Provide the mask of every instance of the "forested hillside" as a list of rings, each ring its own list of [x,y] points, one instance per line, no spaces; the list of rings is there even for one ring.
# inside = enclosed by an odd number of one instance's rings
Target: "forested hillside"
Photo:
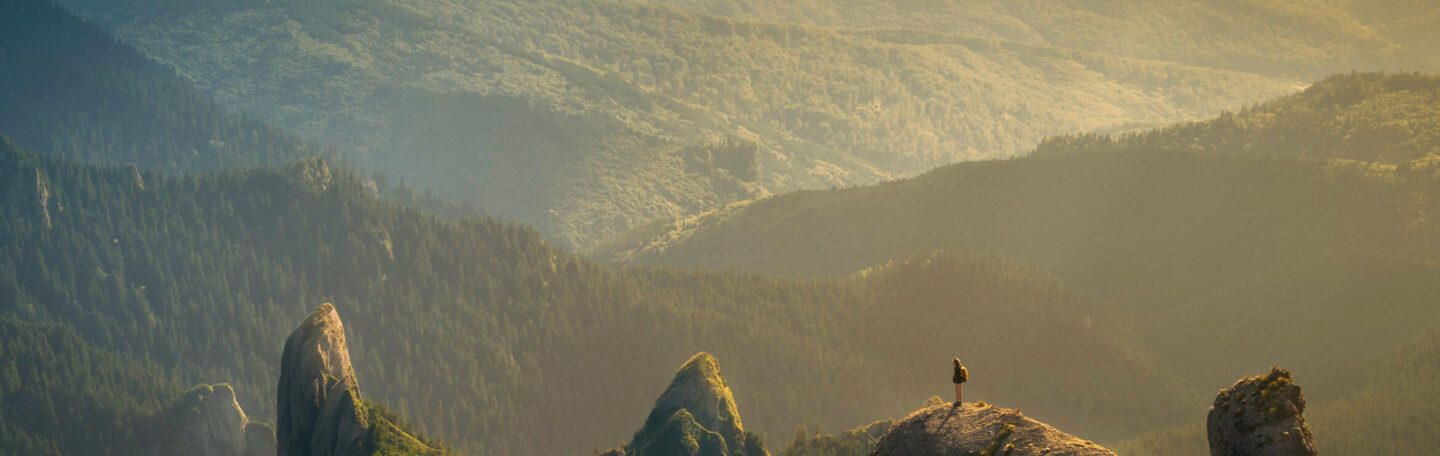
[[[1221,384],[1250,372],[1262,371],[1272,365],[1280,365],[1305,378],[1306,391],[1330,393],[1357,384],[1356,371],[1339,366],[1357,366],[1365,360],[1388,351],[1433,328],[1440,327],[1440,309],[1436,309],[1436,296],[1440,296],[1440,264],[1366,252],[1348,252],[1324,255],[1279,268],[1231,286],[1219,288],[1194,301],[1181,303],[1148,326],[1152,346],[1170,362],[1166,369],[1203,385]]]
[[[1321,391],[1319,402],[1307,385],[1304,394],[1310,401],[1304,416],[1314,434],[1317,450],[1322,454],[1423,454],[1440,445],[1440,436],[1433,432],[1440,413],[1436,393],[1440,388],[1440,346],[1440,331],[1431,330],[1387,351],[1377,359],[1348,372],[1348,382],[1336,391]],[[1203,422],[1153,432],[1108,446],[1121,454],[1157,454],[1181,456],[1203,456],[1209,454]],[[1308,379],[1297,374],[1296,381],[1303,385]]]
[[[0,294],[5,295],[6,315],[0,319],[0,394],[0,452],[8,454],[51,455],[105,454],[106,449],[132,443],[129,425],[166,403],[182,391],[183,384],[155,363],[102,348],[78,335],[71,325],[30,317],[18,317],[13,305],[15,271],[11,268],[0,281]]]
[[[994,256],[933,254],[871,270],[864,279],[800,281],[752,275],[599,265],[552,248],[528,227],[483,219],[449,222],[373,198],[357,177],[310,160],[270,169],[176,176],[29,154],[0,142],[0,301],[5,318],[51,325],[165,375],[165,381],[106,376],[86,379],[133,392],[142,405],[173,396],[178,384],[233,383],[243,408],[258,421],[273,415],[277,358],[286,331],[319,301],[346,307],[351,355],[367,395],[414,419],[417,428],[465,454],[554,454],[608,447],[627,439],[675,364],[702,349],[727,358],[727,374],[753,431],[784,436],[799,422],[835,429],[905,412],[919,399],[947,389],[947,359],[962,353],[978,379],[970,394],[1020,407],[1036,417],[1099,437],[1117,438],[1159,425],[1184,423],[1185,388],[1142,349],[1133,322],[1108,304],[1066,291],[1050,274]],[[93,411],[78,404],[86,390],[70,390],[62,362],[19,372],[48,379],[35,399],[79,422],[112,422],[135,408],[122,404]],[[10,441],[76,442],[106,428],[52,428],[25,409],[5,408]],[[1084,381],[1049,382],[1062,375]]]
[[[1434,146],[1405,135],[1366,136],[1375,125],[1403,125],[1421,135],[1436,129],[1436,118],[1419,114],[1373,114],[1380,98],[1386,100],[1386,113],[1423,113],[1432,108],[1430,91],[1411,91],[1410,86],[1428,87],[1432,77],[1355,75],[1333,78],[1302,95],[1253,108],[1229,123],[1221,120],[1113,139],[1106,138],[1052,139],[1042,154],[1019,159],[951,165],[915,178],[863,188],[789,194],[742,204],[667,224],[657,224],[614,239],[599,255],[644,263],[725,268],[802,276],[843,276],[875,263],[936,248],[997,252],[1050,269],[1070,284],[1143,312],[1155,312],[1278,267],[1339,250],[1374,250],[1408,257],[1433,258],[1436,237],[1436,160],[1425,151]],[[1316,108],[1355,118],[1350,152],[1316,153],[1319,157],[1395,157],[1399,164],[1341,160],[1320,161],[1270,157],[1309,156],[1303,145],[1325,128],[1306,126]],[[1268,119],[1231,136],[1206,126],[1237,124],[1250,117]],[[1354,92],[1356,101],[1334,107],[1329,92],[1368,87]],[[1085,145],[1118,143],[1134,145],[1091,150]],[[1282,152],[1261,153],[1270,149],[1242,144],[1273,144]],[[1202,144],[1197,153],[1178,145]],[[1277,109],[1273,117],[1254,114]]]
[[[911,174],[954,161],[1013,156],[1050,134],[1148,126],[1201,117],[1295,89],[1296,83],[1260,76],[1031,45],[1011,46],[1002,41],[907,42],[798,25],[735,20],[646,3],[568,0],[459,2],[446,0],[176,2],[65,0],[61,3],[90,16],[149,54],[174,67],[227,106],[291,128],[306,137],[358,152],[358,165],[399,176],[456,200],[472,200],[493,213],[532,225],[564,246],[584,246],[607,234],[657,218],[672,218],[763,193],[864,183]],[[753,179],[688,159],[691,151],[732,140],[756,142],[758,171]],[[501,115],[513,120],[497,129],[491,120]]]
[[[36,152],[60,155],[96,162],[137,164],[140,168],[180,171],[220,170],[234,167],[273,164],[304,157],[334,154],[280,129],[249,118],[236,118],[173,71],[112,38],[107,32],[44,0],[0,0],[0,76],[0,130],[12,133],[14,140]]]
[[[1329,78],[1304,92],[1206,121],[1113,138],[1090,135],[1047,140],[1033,156],[1009,160],[956,164],[913,178],[870,187],[790,194],[744,203],[613,239],[619,259],[659,264],[717,267],[809,277],[868,276],[865,265],[935,247],[965,251],[991,251],[1053,270],[1069,289],[1090,293],[1136,313],[1142,339],[1165,371],[1177,375],[1196,396],[1191,420],[1203,416],[1205,396],[1239,376],[1276,364],[1292,368],[1316,405],[1313,424],[1321,448],[1386,448],[1381,453],[1428,452],[1426,439],[1373,437],[1420,434],[1440,404],[1418,392],[1432,390],[1435,367],[1418,359],[1408,368],[1400,360],[1379,368],[1373,358],[1440,325],[1440,312],[1434,305],[1440,273],[1436,260],[1440,157],[1433,148],[1435,77],[1412,74],[1353,74]],[[1153,432],[1115,447],[1121,452],[1139,454],[1204,454],[1204,426],[1190,426]]]
[[[1105,135],[1075,135],[1047,138],[1036,148],[1035,155],[1079,154],[1117,150],[1166,150],[1205,153],[1234,153],[1265,156],[1315,159],[1347,159],[1394,164],[1440,155],[1440,76],[1412,73],[1354,73],[1326,78],[1298,94],[1247,107],[1234,113],[1226,112],[1217,118],[1113,137]]]
[[[712,267],[806,276],[837,276],[895,257],[936,248],[997,252],[1053,270],[1069,285],[1116,300],[1133,311],[1152,312],[1283,265],[1337,249],[1367,249],[1406,255],[1419,255],[1435,244],[1434,200],[1421,197],[1433,191],[1434,164],[1400,168],[1351,162],[1308,162],[1236,155],[1123,152],[1107,154],[968,163],[941,169],[913,179],[866,188],[791,194],[740,205],[661,227],[659,235],[637,237],[638,253],[630,259],[646,263]]]
[[[888,0],[858,2],[842,0],[800,0],[780,2],[757,0],[659,0],[659,2],[731,17],[767,21],[779,20],[845,29],[898,28],[1003,39],[1024,43],[1057,46],[1119,55],[1270,74],[1318,76],[1331,72],[1370,69],[1440,70],[1440,39],[1432,27],[1440,22],[1440,5],[1418,0],[1359,1],[1303,0],[1258,0],[1236,1],[1205,0],[1076,2],[1029,0],[980,0],[946,1]]]

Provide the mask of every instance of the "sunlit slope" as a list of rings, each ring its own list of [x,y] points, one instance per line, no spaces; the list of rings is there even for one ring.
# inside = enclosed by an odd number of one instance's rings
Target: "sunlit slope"
[[[1317,76],[1329,72],[1357,69],[1439,69],[1440,59],[1432,26],[1440,19],[1440,7],[1424,1],[1410,0],[1370,1],[1282,0],[1219,1],[1213,0],[1075,2],[986,0],[938,1],[890,0],[860,2],[840,0],[804,0],[780,2],[760,0],[659,0],[664,3],[737,18],[797,22],[844,29],[903,28],[1010,40],[1261,73]]]
[[[644,3],[546,0],[519,5],[506,1],[170,2],[67,0],[62,2],[99,21],[152,56],[175,67],[227,106],[294,129],[304,136],[360,152],[359,164],[400,175],[456,199],[470,199],[499,215],[533,225],[564,245],[585,245],[603,235],[655,218],[671,218],[755,193],[745,183],[777,191],[874,182],[960,160],[1013,156],[1049,134],[1150,125],[1199,117],[1293,90],[1294,83],[1248,74],[1029,46],[903,43],[806,26],[739,21]],[[684,149],[711,144],[731,136],[759,143],[759,174],[753,183],[687,165]],[[522,124],[509,124],[500,132],[486,115],[454,115],[495,110],[490,97],[513,98]],[[435,119],[418,125],[409,119]]]
[[[274,164],[301,157],[330,154],[284,131],[258,121],[230,114],[169,68],[152,61],[125,44],[120,43],[101,28],[86,22],[46,0],[0,0],[0,77],[0,127],[23,146],[40,153],[55,154],[101,163],[132,163],[142,168],[181,171],[216,170],[239,166]]]
[[[1440,76],[1412,73],[1354,73],[1328,77],[1297,94],[1280,98],[1211,119],[1114,137],[1090,135],[1060,136],[1042,141],[1035,155],[1084,153],[1111,150],[1161,149],[1215,154],[1232,153],[1279,157],[1318,159],[1340,158],[1392,164],[1440,156]]]
[[[1041,155],[1019,159],[951,165],[914,178],[869,187],[782,195],[633,231],[596,250],[603,257],[646,263],[727,268],[805,276],[839,276],[894,258],[939,248],[997,252],[1052,270],[1070,285],[1111,298],[1133,309],[1161,309],[1274,268],[1331,251],[1361,249],[1425,257],[1435,245],[1435,159],[1427,153],[1427,145],[1384,125],[1404,125],[1423,136],[1436,128],[1437,120],[1423,115],[1364,115],[1380,102],[1363,101],[1332,108],[1322,89],[1314,89],[1298,99],[1286,99],[1230,117],[1246,119],[1266,110],[1280,111],[1253,128],[1212,128],[1242,121],[1212,121],[1118,140],[1126,147],[1090,147],[1115,142],[1105,138],[1060,138],[1048,142]],[[1306,122],[1323,115],[1306,113],[1305,104],[1359,118],[1343,131],[1353,148],[1316,153],[1319,157],[1392,157],[1396,165],[1347,160],[1322,161],[1263,157],[1269,148],[1244,144],[1275,144],[1289,147],[1270,156],[1308,156],[1310,150],[1290,143],[1310,144],[1311,135],[1325,136]],[[1391,111],[1426,112],[1432,91],[1360,90],[1361,99],[1397,100]],[[1430,84],[1427,77],[1397,76],[1392,80]],[[1385,78],[1358,74],[1347,79],[1366,81]],[[1346,78],[1331,78],[1324,86],[1346,85]]]
[[[1368,249],[1405,253],[1415,246],[1414,211],[1433,212],[1433,208],[1414,206],[1413,187],[1387,168],[1353,163],[1303,162],[1236,155],[1208,156],[1166,152],[1126,152],[1057,158],[1032,158],[954,165],[908,180],[865,188],[783,195],[664,226],[664,233],[631,245],[644,245],[629,260],[651,263],[713,267],[810,276],[839,276],[886,259],[937,248],[999,252],[1052,270],[1070,285],[1111,297],[1135,309],[1159,308],[1179,297],[1194,296],[1272,268],[1335,249]]]
[[[154,363],[182,384],[230,381],[248,415],[273,416],[277,358],[286,333],[317,301],[346,306],[350,352],[368,397],[387,404],[457,451],[468,454],[557,454],[613,445],[629,437],[675,364],[701,349],[727,358],[727,379],[747,386],[736,397],[746,403],[746,429],[782,436],[799,423],[837,428],[905,412],[919,399],[944,391],[948,358],[963,355],[974,374],[973,397],[1023,406],[1029,414],[1104,438],[1120,438],[1158,425],[1182,423],[1180,384],[1148,354],[1129,318],[1103,302],[1067,291],[1047,272],[993,256],[934,254],[872,270],[860,279],[800,281],[752,275],[599,265],[555,250],[529,228],[484,218],[452,223],[374,199],[355,176],[309,161],[268,169],[179,177],[143,171],[143,183],[119,166],[90,166],[30,154],[0,142],[0,208],[0,312],[13,318],[53,322],[71,328],[83,341]],[[1050,382],[1066,375],[1084,380]]]
[[[1440,385],[1440,331],[1433,330],[1411,340],[1379,357],[1347,372],[1348,388],[1337,392],[1313,391],[1306,385],[1307,377],[1296,375],[1296,381],[1302,385],[1308,404],[1304,416],[1314,435],[1317,450],[1326,454],[1422,454],[1430,452],[1440,443],[1440,437],[1434,432],[1436,420],[1440,418],[1440,401],[1436,393]],[[1209,454],[1204,422],[1150,433],[1108,446],[1121,454],[1158,454],[1182,456],[1201,456]]]

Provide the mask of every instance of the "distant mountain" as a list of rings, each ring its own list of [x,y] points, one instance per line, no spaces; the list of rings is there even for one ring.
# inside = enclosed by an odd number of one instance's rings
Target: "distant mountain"
[[[118,375],[18,384],[5,392],[6,404],[28,385],[42,385],[35,403],[77,412],[63,419],[107,425],[58,429],[47,416],[3,408],[8,428],[59,445],[66,454],[111,438],[107,427],[179,397],[184,385],[230,382],[246,415],[262,421],[276,413],[276,356],[294,322],[303,320],[315,302],[334,302],[346,309],[347,342],[356,377],[366,379],[365,395],[415,419],[415,427],[468,454],[552,454],[584,451],[631,436],[678,362],[701,350],[729,358],[725,380],[747,386],[734,394],[745,407],[745,431],[781,436],[799,423],[836,428],[901,413],[916,400],[948,389],[948,359],[959,354],[972,369],[973,395],[1016,405],[1055,425],[1113,439],[1189,419],[1180,413],[1190,395],[1140,343],[1132,319],[1105,303],[1067,290],[1049,273],[995,256],[934,253],[872,270],[862,279],[801,281],[754,275],[599,265],[552,248],[533,229],[485,218],[451,222],[375,199],[358,177],[314,159],[276,168],[176,176],[113,165],[92,165],[24,152],[6,140],[0,143],[0,313],[20,324],[47,324],[120,359],[141,360],[138,379]],[[18,365],[20,378],[64,378],[78,363]],[[111,391],[103,404],[133,395],[142,406],[74,407],[92,391]],[[1062,375],[1087,381],[1044,382]],[[4,363],[52,356],[5,358]],[[96,436],[76,438],[75,428]]]
[[[1432,77],[1357,75],[1329,79],[1303,94],[1212,121],[1115,139],[1103,138],[1055,139],[1030,158],[951,165],[914,178],[862,188],[788,194],[744,203],[667,224],[657,224],[620,236],[595,251],[597,256],[638,263],[723,268],[808,277],[842,276],[888,260],[935,249],[993,251],[1050,269],[1069,285],[1109,298],[1134,311],[1159,312],[1224,286],[1315,256],[1343,250],[1372,250],[1405,257],[1434,258],[1440,233],[1436,223],[1437,163],[1426,140],[1391,132],[1381,125],[1409,125],[1422,134],[1437,128],[1436,117],[1422,114],[1433,107]],[[1329,148],[1312,154],[1321,158],[1391,158],[1399,164],[1351,160],[1306,160],[1312,138],[1350,133],[1349,148]],[[1337,116],[1355,119],[1337,134],[1307,122]],[[1251,118],[1264,119],[1252,128],[1210,128],[1217,125],[1244,124]],[[1333,107],[1336,93],[1350,93],[1353,101]],[[1198,152],[1180,146],[1199,143]],[[1094,143],[1123,146],[1092,148]]]
[[[356,153],[357,164],[398,176],[455,200],[473,200],[494,214],[533,225],[563,246],[586,246],[606,235],[644,222],[707,210],[729,201],[789,190],[860,184],[909,175],[954,161],[1015,156],[1049,134],[1154,126],[1213,113],[1295,90],[1295,81],[1001,40],[951,40],[946,37],[856,34],[798,25],[735,20],[646,3],[566,0],[461,2],[446,0],[380,2],[214,1],[177,2],[66,0],[62,3],[99,22],[155,58],[170,65],[227,106]],[[728,140],[752,142],[757,152],[737,168],[704,159]]]
[[[243,166],[275,165],[298,158],[334,154],[313,143],[257,120],[231,114],[169,68],[155,62],[109,35],[104,29],[84,21],[47,0],[0,0],[0,59],[0,128],[23,146],[37,152],[64,156],[100,163],[133,163],[141,168],[174,171],[218,170]]]
[[[1118,55],[1269,74],[1318,76],[1328,72],[1375,69],[1440,71],[1440,40],[1430,27],[1440,22],[1440,5],[1420,0],[1351,1],[1302,0],[1252,0],[1243,2],[1211,0],[1072,2],[1059,3],[1035,0],[963,0],[959,1],[885,0],[861,2],[842,0],[802,0],[779,2],[756,0],[658,0],[663,3],[741,19],[796,22],[843,29],[899,28],[996,38],[1031,44],[1057,46]]]

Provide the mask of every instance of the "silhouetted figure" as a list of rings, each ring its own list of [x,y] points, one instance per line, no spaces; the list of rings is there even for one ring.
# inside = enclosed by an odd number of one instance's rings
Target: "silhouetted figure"
[[[954,369],[952,380],[955,390],[955,405],[958,406],[962,404],[962,384],[968,380],[968,371],[957,357],[952,360]]]

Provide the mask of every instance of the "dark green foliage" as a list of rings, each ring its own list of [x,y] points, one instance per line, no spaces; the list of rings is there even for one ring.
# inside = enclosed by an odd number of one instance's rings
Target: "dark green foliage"
[[[415,431],[409,421],[402,418],[381,404],[366,400],[364,404],[366,414],[365,421],[370,425],[370,431],[361,444],[363,454],[374,456],[446,456],[450,454],[444,447]]]
[[[679,409],[662,423],[657,424],[643,444],[634,447],[634,455],[639,456],[661,456],[668,455],[691,456],[726,456],[730,454],[724,438],[717,432],[706,429],[695,421],[694,417],[686,409]]]
[[[5,141],[0,146],[0,313],[16,318],[56,321],[86,341],[152,363],[187,384],[222,381],[235,384],[241,406],[258,421],[273,416],[276,364],[287,331],[318,302],[335,302],[345,320],[354,364],[365,395],[417,420],[414,426],[467,454],[546,454],[578,452],[631,434],[678,362],[703,349],[730,360],[727,371],[753,432],[775,434],[801,421],[834,426],[903,413],[914,400],[948,387],[948,358],[964,352],[976,395],[1029,409],[1055,425],[1095,435],[1127,435],[1174,417],[1173,381],[1136,350],[1126,319],[1093,300],[1065,292],[1049,274],[991,256],[937,254],[872,272],[868,279],[801,281],[742,274],[602,266],[550,247],[531,229],[486,218],[449,222],[375,199],[356,176],[343,171],[324,172],[317,161],[277,168],[178,177],[143,171],[143,190],[125,167],[87,165],[25,153]],[[28,423],[28,415],[13,412],[5,422]],[[1039,380],[1062,376],[1087,380],[1058,383]],[[173,398],[179,388],[149,395]]]
[[[882,420],[854,429],[834,434],[816,432],[813,436],[805,436],[802,428],[798,430],[795,440],[777,456],[865,456],[869,455],[880,438],[893,424],[893,420]]]
[[[244,166],[275,164],[298,157],[333,154],[277,128],[249,118],[235,118],[165,66],[153,62],[98,27],[82,21],[47,0],[0,0],[0,77],[0,129],[13,134],[16,141],[33,151],[104,163],[133,163],[142,168],[178,171],[216,170]]]
[[[181,391],[180,383],[158,364],[98,347],[85,340],[66,324],[38,321],[27,321],[11,315],[0,317],[0,454],[33,455],[104,454],[108,448],[135,442],[131,425],[172,399]],[[14,270],[8,270],[4,279],[10,289],[0,302],[13,302]]]

